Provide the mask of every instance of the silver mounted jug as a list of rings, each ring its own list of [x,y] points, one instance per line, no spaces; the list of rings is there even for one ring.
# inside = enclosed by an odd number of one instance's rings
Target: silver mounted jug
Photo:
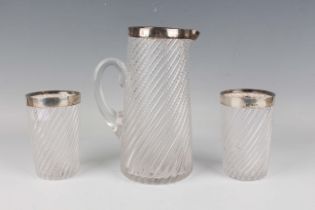
[[[175,182],[188,176],[192,170],[191,125],[191,111],[190,98],[188,89],[187,64],[190,46],[193,40],[197,39],[199,32],[195,30],[187,29],[156,27],[129,27],[128,52],[128,60],[127,65],[115,58],[107,58],[99,63],[95,71],[95,95],[98,106],[108,124],[121,139],[121,171],[129,178],[135,181],[154,184]],[[101,76],[109,66],[115,66],[121,74],[120,81],[124,90],[124,111],[117,112],[106,103],[101,86]]]

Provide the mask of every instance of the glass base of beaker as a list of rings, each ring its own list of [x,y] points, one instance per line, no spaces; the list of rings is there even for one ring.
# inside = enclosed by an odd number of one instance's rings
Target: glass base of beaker
[[[57,173],[52,171],[49,172],[51,173],[44,173],[37,171],[36,172],[37,176],[42,179],[47,180],[61,180],[70,178],[78,174],[80,170],[80,168],[78,165],[76,168],[69,170],[64,170]]]
[[[267,176],[267,172],[266,171],[253,175],[247,175],[236,173],[227,172],[225,169],[224,173],[229,177],[240,181],[255,181],[260,180],[266,177]]]

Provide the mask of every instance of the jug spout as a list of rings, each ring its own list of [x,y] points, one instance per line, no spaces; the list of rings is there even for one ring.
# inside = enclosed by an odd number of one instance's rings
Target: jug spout
[[[164,27],[144,26],[134,26],[128,28],[129,35],[130,37],[145,38],[159,38],[164,39],[187,39],[196,40],[198,37],[200,33],[198,30],[192,29],[175,28],[169,27]]]

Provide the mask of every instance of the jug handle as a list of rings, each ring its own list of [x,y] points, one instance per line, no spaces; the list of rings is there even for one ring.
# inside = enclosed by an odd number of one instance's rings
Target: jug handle
[[[105,119],[108,126],[112,128],[114,132],[117,136],[120,136],[121,132],[123,113],[122,111],[117,111],[112,108],[108,105],[107,101],[105,98],[101,83],[102,76],[105,71],[108,67],[112,66],[116,67],[120,74],[119,78],[120,86],[123,88],[125,85],[125,81],[127,74],[127,70],[126,66],[121,60],[114,58],[107,58],[98,63],[94,73],[94,92],[96,101],[99,109],[101,113]]]

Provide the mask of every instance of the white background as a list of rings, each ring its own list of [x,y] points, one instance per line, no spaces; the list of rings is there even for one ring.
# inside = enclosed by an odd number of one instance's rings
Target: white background
[[[53,1],[33,0],[0,0],[0,209],[7,210],[33,209],[37,210],[104,209],[236,209],[246,210],[261,209],[289,209],[310,210],[315,209],[315,110],[315,59],[315,2],[310,0],[266,0],[180,1],[60,0]],[[158,186],[140,184],[130,181],[119,172],[119,141],[107,126],[97,109],[93,95],[93,71],[98,61],[105,57],[126,58],[127,27],[131,25],[156,25],[195,28],[201,30],[201,37],[192,45],[190,71],[193,118],[193,137],[194,169],[192,174],[183,181],[173,184]],[[221,90],[241,87],[261,88],[274,91],[277,95],[275,108],[270,173],[264,180],[252,182],[240,182],[226,177],[221,170],[222,151],[220,139],[220,110],[218,95]],[[81,153],[81,171],[76,177],[62,181],[45,181],[36,177],[32,159],[24,95],[28,92],[46,89],[74,89],[82,92],[80,141]],[[120,107],[122,97],[117,80],[117,74],[113,70],[104,79],[104,89],[113,106]]]

